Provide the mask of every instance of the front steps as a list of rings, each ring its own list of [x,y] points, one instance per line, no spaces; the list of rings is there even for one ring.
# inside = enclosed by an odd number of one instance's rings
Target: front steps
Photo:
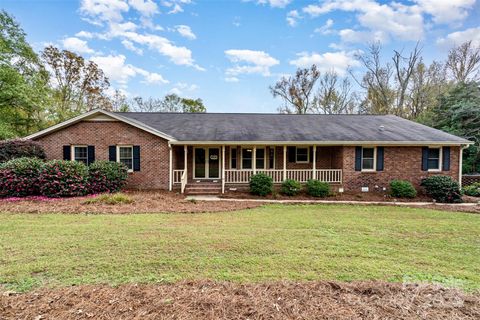
[[[195,180],[193,181],[188,183],[185,187],[185,194],[190,195],[217,195],[221,194],[221,181],[219,180],[207,181],[199,181]]]

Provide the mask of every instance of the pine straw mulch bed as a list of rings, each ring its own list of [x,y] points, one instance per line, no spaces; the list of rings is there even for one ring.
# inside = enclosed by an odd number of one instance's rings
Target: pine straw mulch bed
[[[480,319],[480,294],[467,294],[455,289],[447,289],[432,285],[407,284],[379,282],[355,282],[349,283],[320,281],[299,283],[287,282],[276,282],[260,284],[242,284],[226,282],[196,281],[173,284],[139,285],[134,284],[124,285],[114,288],[104,285],[90,285],[57,289],[45,289],[23,294],[5,294],[0,297],[0,318],[5,319],[193,319]]]
[[[81,213],[104,214],[162,213],[166,212],[185,213],[220,212],[230,211],[254,208],[262,205],[262,203],[245,201],[239,202],[213,201],[209,202],[201,201],[192,201],[186,200],[184,196],[176,193],[163,191],[128,191],[123,192],[135,201],[129,204],[118,204],[112,205],[96,203],[92,204],[85,204],[85,201],[92,197],[63,198],[59,199],[45,199],[43,198],[30,200],[18,199],[0,199],[0,212],[17,213],[59,213],[76,214]]]

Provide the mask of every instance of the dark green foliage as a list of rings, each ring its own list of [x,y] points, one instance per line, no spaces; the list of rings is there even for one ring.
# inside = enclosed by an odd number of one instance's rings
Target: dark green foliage
[[[45,196],[50,197],[67,197],[84,195],[88,193],[88,167],[82,162],[58,160],[53,160],[45,163],[39,179],[40,187],[40,193]]]
[[[427,194],[434,199],[439,202],[446,203],[458,203],[462,202],[461,193],[459,186],[460,185],[449,176],[435,175],[422,180],[421,185],[424,187]]]
[[[6,141],[0,141],[0,162],[6,162],[13,159],[17,158],[28,157],[33,157],[41,159],[45,159],[45,153],[43,147],[39,143],[29,140],[10,140]]]
[[[301,190],[301,186],[299,182],[295,180],[291,179],[287,179],[282,182],[281,191],[281,193],[290,196],[294,196],[298,194]]]
[[[89,173],[88,179],[89,185],[89,189],[90,193],[117,192],[122,189],[128,177],[128,169],[124,164],[116,162],[108,161],[96,161],[88,167]]]
[[[24,196],[37,195],[40,193],[39,182],[39,177],[43,169],[44,163],[42,160],[35,158],[17,158],[2,164],[0,164],[0,197],[20,197]]]
[[[250,193],[256,195],[265,196],[272,193],[273,191],[273,180],[271,177],[261,173],[260,174],[256,174],[251,176],[250,181]]]
[[[390,184],[390,192],[391,196],[401,198],[415,198],[417,194],[416,190],[410,182],[405,180],[393,180]]]
[[[480,182],[477,182],[463,188],[463,191],[465,195],[476,197],[480,197]]]
[[[328,183],[317,180],[312,179],[307,181],[306,188],[308,194],[315,197],[326,197],[329,195],[330,191],[330,187]]]

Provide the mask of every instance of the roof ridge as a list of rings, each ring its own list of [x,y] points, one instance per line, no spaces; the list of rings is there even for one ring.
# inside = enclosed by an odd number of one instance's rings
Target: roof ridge
[[[392,114],[311,114],[313,113],[305,114],[295,114],[273,113],[262,113],[248,112],[244,113],[240,112],[204,112],[206,113],[200,112],[159,112],[153,111],[155,112],[131,111],[125,112],[115,112],[113,113],[124,114],[132,113],[141,114],[184,114],[207,115],[261,115],[284,116],[376,116],[383,117],[392,116],[399,117]]]

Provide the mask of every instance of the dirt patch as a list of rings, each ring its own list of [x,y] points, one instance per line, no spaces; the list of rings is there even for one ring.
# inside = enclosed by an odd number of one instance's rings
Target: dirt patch
[[[83,286],[49,290],[45,289],[25,294],[3,295],[0,301],[0,313],[3,319],[388,319],[480,319],[480,294],[466,294],[454,289],[447,289],[431,285],[401,284],[378,282],[355,282],[351,283],[331,282],[311,282],[303,283],[281,282],[253,284],[222,283],[206,281],[159,285],[126,285],[115,288],[107,286]]]
[[[221,212],[254,208],[262,205],[262,203],[245,201],[239,202],[214,201],[210,202],[198,201],[189,201],[182,195],[171,192],[161,191],[124,191],[134,202],[129,204],[127,203],[110,205],[98,203],[90,204],[85,204],[86,200],[92,197],[86,197],[55,199],[36,198],[29,200],[15,199],[15,201],[8,200],[0,200],[0,212],[21,213],[70,213],[74,214],[81,213],[110,214],[151,213],[167,212],[190,213],[213,212]]]

